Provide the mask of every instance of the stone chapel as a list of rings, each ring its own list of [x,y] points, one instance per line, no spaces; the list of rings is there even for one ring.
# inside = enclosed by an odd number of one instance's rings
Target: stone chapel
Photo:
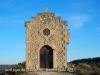
[[[70,31],[68,30],[66,26],[68,25],[67,21],[63,21],[62,22],[61,17],[55,16],[55,13],[49,12],[43,12],[41,13],[37,13],[37,16],[35,17],[31,17],[31,20],[30,21],[26,21],[25,23],[26,31],[26,69],[43,69],[47,68],[51,69],[56,68],[54,69],[59,68],[67,68],[67,45],[69,42]]]

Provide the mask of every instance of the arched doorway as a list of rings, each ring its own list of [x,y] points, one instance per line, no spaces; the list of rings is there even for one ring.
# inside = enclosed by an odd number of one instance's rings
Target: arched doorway
[[[40,50],[40,68],[53,68],[53,50],[50,46],[47,45],[43,46]]]

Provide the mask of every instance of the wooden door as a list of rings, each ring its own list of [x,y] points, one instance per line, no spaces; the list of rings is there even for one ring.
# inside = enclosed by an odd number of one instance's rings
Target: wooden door
[[[40,68],[53,68],[53,50],[50,46],[47,45],[43,46],[40,50]]]

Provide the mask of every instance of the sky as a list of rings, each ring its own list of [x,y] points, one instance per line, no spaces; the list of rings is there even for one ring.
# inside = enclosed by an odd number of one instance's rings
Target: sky
[[[16,64],[20,62],[22,62],[26,60],[26,35],[25,31],[26,29],[24,25],[25,21],[30,21],[31,17],[35,17],[37,14],[38,13],[45,12],[44,9],[44,7],[48,7],[48,12],[54,12],[55,14],[55,16],[61,16],[61,20],[64,21],[68,21],[68,26],[65,28],[70,29],[70,41],[66,48],[67,50],[67,61],[69,62],[73,60],[79,59],[86,58],[100,57],[100,0],[0,0],[0,64]]]

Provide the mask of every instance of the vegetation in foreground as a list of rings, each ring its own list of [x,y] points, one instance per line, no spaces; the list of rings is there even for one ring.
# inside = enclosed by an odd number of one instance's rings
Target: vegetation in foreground
[[[95,57],[97,58],[93,58],[81,59],[72,61],[68,63],[68,65],[74,65],[74,66],[76,69],[76,75],[100,75],[100,57]],[[68,66],[70,67],[72,66]]]

